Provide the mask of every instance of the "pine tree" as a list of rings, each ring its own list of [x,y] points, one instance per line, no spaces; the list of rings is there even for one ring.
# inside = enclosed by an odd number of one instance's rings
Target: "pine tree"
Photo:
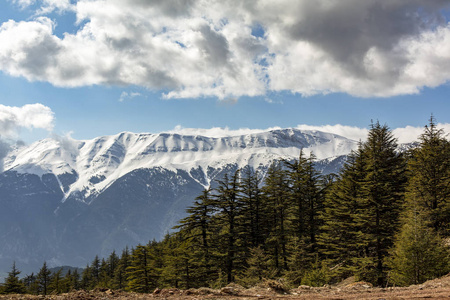
[[[360,260],[362,272],[360,276],[381,286],[386,280],[385,258],[392,244],[394,235],[399,228],[399,214],[403,204],[406,179],[405,172],[405,160],[402,154],[397,151],[396,140],[387,126],[381,126],[378,122],[371,125],[367,141],[363,145],[362,150],[365,163],[365,175],[361,185],[360,213],[356,215],[355,219],[362,230],[361,241],[366,244],[366,252],[364,257]]]
[[[100,279],[100,272],[101,262],[98,256],[99,255],[96,255],[90,266],[91,277],[92,281],[92,287],[96,287],[99,283]]]
[[[264,217],[263,214],[263,202],[261,188],[260,190],[261,179],[258,173],[253,171],[251,167],[248,166],[241,171],[242,175],[240,187],[241,187],[241,202],[242,210],[240,218],[243,225],[244,236],[243,239],[246,243],[245,247],[252,247],[254,248],[264,243],[263,224]]]
[[[115,289],[125,289],[128,284],[126,271],[129,266],[130,262],[130,256],[129,251],[127,246],[122,252],[120,259],[119,259],[117,267],[115,269],[113,278],[112,283],[112,288]]]
[[[243,268],[240,253],[240,234],[242,233],[238,219],[239,215],[241,214],[240,197],[239,170],[237,170],[230,179],[226,173],[224,179],[218,181],[218,186],[212,204],[217,213],[215,217],[216,222],[215,227],[219,229],[218,234],[219,242],[218,246],[222,247],[221,251],[223,259],[222,262],[226,276],[227,283],[234,282],[236,270]]]
[[[420,141],[420,145],[411,151],[411,156],[408,162],[408,169],[410,176],[407,189],[407,200],[417,202],[424,210],[430,220],[434,230],[441,233],[445,236],[450,236],[450,146],[450,142],[445,139],[445,134],[443,130],[437,128],[434,118],[431,116],[429,125],[425,126],[424,133],[419,137]]]
[[[31,275],[27,275],[23,280],[24,285],[25,285],[27,295],[28,294],[38,294],[38,288],[37,281],[37,277],[36,277],[33,272]]]
[[[186,238],[180,233],[166,236],[162,243],[164,248],[164,266],[161,275],[165,284],[171,287],[187,289],[194,287],[198,287],[199,281],[205,282],[203,278],[198,278],[198,275],[203,276],[205,275],[204,270],[199,270],[197,265],[193,259],[192,239]]]
[[[80,287],[83,289],[88,290],[92,288],[93,288],[94,284],[92,277],[91,267],[88,264],[84,269],[81,276]]]
[[[59,270],[53,273],[50,278],[49,287],[48,289],[54,293],[59,294],[63,292],[63,284],[62,269],[59,269]]]
[[[364,256],[366,244],[363,238],[361,239],[362,226],[358,221],[356,216],[360,214],[362,192],[361,185],[365,176],[365,164],[362,147],[361,143],[358,149],[350,154],[337,179],[328,190],[325,197],[324,210],[321,215],[323,223],[319,240],[322,256],[328,260],[331,265],[336,266],[335,271],[339,279],[343,279],[352,275],[356,272],[357,266],[355,263],[359,258]]]
[[[282,271],[288,269],[288,240],[290,236],[289,231],[290,226],[289,213],[290,208],[289,204],[290,192],[289,181],[287,172],[282,169],[280,164],[275,163],[268,170],[265,180],[265,186],[262,188],[265,199],[265,206],[267,219],[266,219],[268,234],[266,241],[266,247],[272,251],[271,260],[272,260],[274,269],[278,271],[278,275],[280,275]]]
[[[12,266],[11,271],[9,272],[4,285],[4,290],[3,290],[5,294],[21,294],[25,293],[25,287],[23,283],[17,276],[21,273],[16,267],[15,261]]]
[[[106,262],[107,262],[107,276],[109,280],[113,280],[112,279],[114,276],[115,271],[119,263],[119,258],[114,250],[109,256]]]
[[[37,280],[40,294],[47,295],[49,291],[49,286],[51,278],[51,272],[48,268],[46,263],[45,261],[37,276]]]
[[[212,215],[214,211],[213,203],[210,195],[211,191],[210,189],[204,189],[201,195],[195,198],[194,204],[186,209],[186,211],[189,215],[185,218],[180,221],[178,226],[174,227],[176,229],[181,228],[188,232],[190,237],[197,237],[197,236],[201,238],[201,243],[200,247],[203,251],[204,256],[207,258],[209,257],[209,242],[210,236]]]
[[[248,266],[245,271],[240,281],[244,286],[250,287],[254,286],[259,283],[264,279],[270,279],[272,271],[270,267],[269,259],[269,255],[267,255],[264,249],[260,246],[252,248],[249,249],[249,257],[247,261]]]
[[[132,291],[144,293],[148,293],[151,289],[154,285],[153,271],[151,267],[151,258],[148,246],[138,245],[134,250],[133,248],[130,259],[130,264],[127,269],[128,288]]]
[[[450,269],[449,260],[449,249],[444,245],[443,241],[430,225],[426,216],[418,205],[410,205],[403,219],[404,223],[396,239],[389,262],[391,268],[390,277],[392,283],[396,285],[404,286],[421,283],[425,281],[448,273]]]

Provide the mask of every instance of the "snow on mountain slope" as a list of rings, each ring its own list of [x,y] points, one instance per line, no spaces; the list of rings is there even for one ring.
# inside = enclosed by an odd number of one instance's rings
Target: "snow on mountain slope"
[[[74,194],[80,195],[85,199],[99,194],[117,180],[131,171],[142,168],[162,167],[171,170],[183,170],[189,173],[193,169],[202,171],[205,178],[204,183],[209,184],[210,180],[206,171],[210,167],[216,169],[220,169],[230,164],[235,164],[239,167],[250,165],[255,168],[267,164],[275,159],[283,158],[288,159],[297,158],[302,148],[308,155],[311,151],[316,155],[318,160],[331,160],[342,155],[346,155],[358,146],[356,142],[337,135],[318,131],[302,131],[294,129],[281,129],[252,134],[224,137],[193,136],[163,133],[159,134],[139,134],[124,132],[116,135],[99,137],[92,140],[79,141],[66,139],[46,139],[25,147],[19,148],[11,152],[5,159],[5,170],[41,175],[51,172],[57,176],[72,173],[77,174],[77,178],[68,189],[64,189],[60,181],[61,190],[65,191],[64,200]]]

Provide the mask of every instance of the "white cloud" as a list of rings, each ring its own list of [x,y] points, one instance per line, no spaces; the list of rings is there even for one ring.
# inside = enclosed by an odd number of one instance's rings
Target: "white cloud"
[[[407,126],[403,128],[397,128],[393,130],[393,132],[394,136],[398,139],[398,143],[408,143],[416,141],[419,141],[419,136],[424,133],[424,127],[419,127]],[[448,123],[439,123],[435,126],[440,129],[443,129],[446,134],[450,134],[450,124]]]
[[[58,12],[63,12],[68,10],[72,10],[74,8],[70,1],[71,0],[15,0],[9,0],[13,3],[17,5],[21,8],[23,9],[35,4],[39,2],[40,6],[36,13],[36,15],[48,14],[56,10]]]
[[[122,101],[130,100],[136,97],[141,96],[141,93],[135,92],[122,92],[119,98],[119,102],[124,102]]]
[[[336,92],[341,92],[364,97],[386,97],[395,95],[419,93],[422,88],[438,86],[450,81],[450,26],[442,10],[450,8],[450,1],[395,0],[391,1],[373,0],[312,1],[306,0],[253,1],[177,0],[155,1],[131,0],[80,0],[73,4],[68,0],[10,0],[23,7],[38,3],[37,17],[28,21],[17,22],[10,20],[0,26],[0,69],[14,76],[21,76],[31,80],[47,81],[57,86],[115,85],[124,86],[133,85],[165,91],[164,98],[179,98],[211,96],[223,99],[247,96],[265,95],[269,91],[290,91],[304,96]],[[56,23],[43,15],[53,11],[75,13],[80,27],[75,34],[65,34],[63,38],[56,37],[53,30]],[[257,27],[264,31],[255,37],[251,30]]]
[[[208,129],[189,128],[185,128],[179,125],[172,130],[168,131],[168,133],[175,133],[185,135],[198,135],[210,137],[221,137],[236,136],[261,133],[271,130],[283,129],[280,127],[273,127],[265,129],[255,129],[243,128],[235,129],[216,127]],[[318,126],[301,124],[294,127],[299,130],[319,131],[336,134],[356,141],[366,141],[369,132],[369,128],[363,128],[352,126],[338,124],[334,125],[324,125]],[[424,127],[420,127],[406,126],[407,127],[396,128],[391,131],[399,144],[419,141],[419,137],[424,131]],[[445,133],[450,134],[450,123],[438,123],[436,127],[443,129]]]
[[[301,124],[296,127],[297,129],[304,130],[314,130],[332,133],[357,141],[362,141],[366,140],[368,132],[368,128],[361,128],[357,127],[338,124],[334,125],[326,125],[316,126]]]
[[[50,131],[53,129],[54,123],[54,114],[50,108],[41,104],[37,103],[35,104],[30,104],[19,107],[15,107],[0,105],[0,137],[9,138],[13,138],[17,136],[21,128],[34,129],[32,128],[43,129]]]
[[[185,128],[178,124],[173,130],[168,131],[168,133],[172,133],[184,135],[197,135],[217,138],[221,137],[238,136],[243,135],[260,133],[269,130],[282,129],[279,127],[274,127],[266,129],[251,129],[247,128],[233,129],[229,129],[228,127],[222,128],[224,127],[214,127],[209,129],[193,128]]]

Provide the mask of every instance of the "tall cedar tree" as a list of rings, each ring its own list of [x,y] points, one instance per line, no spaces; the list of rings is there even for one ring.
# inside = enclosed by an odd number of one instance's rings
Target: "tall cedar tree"
[[[15,261],[13,264],[10,272],[8,272],[8,275],[5,281],[4,288],[4,293],[9,294],[20,294],[25,293],[25,286],[18,276],[21,273],[16,267]]]
[[[190,234],[187,235],[192,238],[200,238],[201,242],[198,248],[199,248],[205,258],[205,262],[208,266],[210,262],[210,241],[212,214],[214,213],[214,209],[211,195],[211,189],[204,189],[201,195],[195,198],[193,205],[187,208],[186,211],[189,215],[185,218],[179,221],[179,225],[173,228],[177,229],[181,228]]]
[[[406,212],[403,217],[403,224],[401,229],[396,238],[388,264],[391,269],[390,281],[395,285],[406,286],[413,284],[419,284],[427,280],[449,273],[449,250],[440,237],[434,230],[422,208],[417,205],[410,204]]]
[[[408,202],[412,201],[419,204],[427,215],[435,231],[439,232],[445,236],[450,236],[450,151],[450,142],[446,140],[443,130],[437,128],[434,118],[431,116],[429,125],[425,126],[424,133],[420,135],[420,145],[411,151],[411,158],[409,159],[408,166],[410,177],[408,184],[406,197]]]
[[[229,179],[228,174],[225,174],[224,179],[218,181],[218,186],[213,201],[213,206],[217,213],[215,216],[215,224],[219,237],[218,245],[222,247],[221,253],[223,258],[222,263],[226,277],[227,284],[234,281],[236,273],[236,267],[241,264],[236,263],[241,259],[239,246],[241,229],[237,219],[241,213],[240,191],[239,176],[240,173],[238,169]]]
[[[127,246],[122,252],[121,256],[115,269],[112,281],[112,287],[115,289],[124,289],[126,288],[128,284],[127,275],[126,273],[128,268],[130,264],[130,256],[129,251]]]
[[[289,179],[286,171],[282,169],[281,164],[273,163],[266,174],[265,182],[265,186],[262,188],[265,199],[265,204],[268,228],[269,235],[266,240],[266,246],[271,250],[273,266],[279,276],[284,271],[288,269],[288,242],[290,235],[289,205],[290,193]]]
[[[243,239],[246,243],[245,248],[256,247],[264,243],[263,223],[264,219],[262,194],[260,186],[261,182],[261,179],[258,172],[253,171],[251,167],[247,166],[241,172],[241,193],[242,211],[241,215],[244,235]],[[249,254],[249,251],[245,251]]]
[[[153,273],[151,266],[151,260],[152,258],[148,246],[138,245],[134,250],[133,248],[130,259],[130,264],[127,269],[128,288],[132,291],[146,293],[150,292],[151,288],[155,288],[155,283],[152,277]]]
[[[313,153],[307,158],[301,150],[298,160],[284,162],[287,167],[287,173],[289,177],[289,184],[290,188],[289,197],[289,206],[288,210],[291,226],[289,231],[290,237],[290,241],[288,245],[289,259],[287,277],[294,283],[299,283],[306,269],[310,268],[317,258],[317,237],[319,233],[321,219],[319,218],[323,209],[323,188],[322,176],[315,170],[315,157]]]
[[[188,207],[186,211],[189,215],[180,221],[178,226],[174,229],[181,228],[181,237],[189,241],[180,241],[179,247],[186,248],[184,250],[190,252],[191,270],[190,274],[191,280],[190,285],[194,287],[206,286],[211,282],[216,280],[218,270],[215,252],[217,242],[213,241],[212,236],[215,225],[214,224],[215,217],[212,216],[217,212],[217,205],[216,201],[212,195],[212,190],[209,188],[203,190],[201,195],[195,198],[193,205]]]
[[[51,278],[51,272],[48,268],[46,263],[45,261],[42,267],[37,275],[37,279],[39,292],[40,294],[47,295],[49,291],[49,286]]]
[[[406,179],[405,170],[405,160],[402,154],[397,151],[397,143],[388,127],[377,123],[371,125],[367,141],[362,145],[362,152],[365,163],[365,175],[361,185],[360,211],[354,218],[362,230],[360,238],[362,242],[366,243],[366,250],[365,257],[359,261],[361,270],[360,276],[365,279],[373,282],[380,286],[384,284],[387,275],[384,261],[393,242],[393,238],[399,227],[399,214],[403,204]]]
[[[49,292],[50,290],[52,294],[53,293],[59,294],[63,292],[63,284],[62,269],[59,269],[59,270],[53,273],[50,278],[49,287]]]
[[[324,210],[321,216],[323,223],[319,240],[322,255],[335,269],[338,279],[343,279],[352,275],[356,272],[356,267],[355,260],[363,256],[366,244],[361,241],[359,233],[363,231],[362,224],[355,219],[360,212],[360,205],[362,194],[361,187],[365,174],[365,162],[363,158],[362,145],[360,142],[358,149],[350,154],[337,179],[331,186],[325,196]]]

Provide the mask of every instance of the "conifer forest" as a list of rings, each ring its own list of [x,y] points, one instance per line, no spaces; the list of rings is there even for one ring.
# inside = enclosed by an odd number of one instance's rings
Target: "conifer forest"
[[[96,257],[82,270],[51,271],[45,262],[37,273],[23,275],[12,261],[12,267],[0,289],[1,294],[16,293],[40,294],[61,293],[79,289],[89,290],[97,287],[147,293],[159,288],[169,287],[183,289],[203,287],[219,288],[233,282],[249,288],[267,279],[282,279],[288,285],[322,286],[339,282],[351,276],[378,286],[408,286],[447,274],[450,270],[449,257],[450,219],[450,144],[445,133],[438,128],[432,116],[429,122],[416,142],[407,149],[400,149],[389,127],[376,122],[372,124],[366,141],[360,143],[357,151],[351,153],[339,174],[322,175],[316,171],[314,154],[301,153],[295,161],[277,161],[264,175],[245,168],[225,176],[200,194],[187,209],[187,215],[162,241],[152,241],[144,245],[132,245],[125,249],[118,249],[105,258]]]

